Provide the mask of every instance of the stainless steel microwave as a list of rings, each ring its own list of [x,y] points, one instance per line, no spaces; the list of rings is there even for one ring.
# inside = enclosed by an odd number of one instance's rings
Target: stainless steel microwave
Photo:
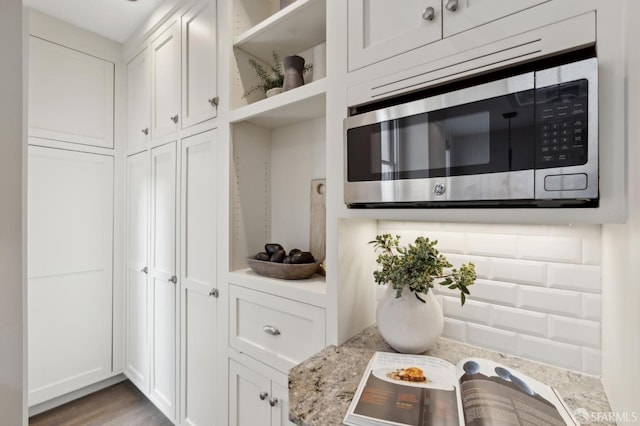
[[[348,117],[344,122],[345,138],[344,148],[345,164],[344,201],[350,207],[516,206],[595,206],[598,201],[598,104],[597,59],[591,58],[555,67],[538,70]]]

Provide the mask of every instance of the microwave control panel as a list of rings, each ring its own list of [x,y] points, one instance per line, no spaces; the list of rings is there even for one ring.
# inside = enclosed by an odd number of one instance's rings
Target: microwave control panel
[[[538,127],[537,131],[536,156],[536,169],[584,165],[588,159],[588,80],[579,80],[550,87],[541,88],[536,90],[536,110]]]

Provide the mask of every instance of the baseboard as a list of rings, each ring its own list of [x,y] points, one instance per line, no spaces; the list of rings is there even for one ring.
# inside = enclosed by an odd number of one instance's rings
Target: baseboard
[[[101,381],[77,390],[33,406],[29,407],[29,417],[36,415],[72,401],[121,382],[128,379],[122,374],[118,374]]]

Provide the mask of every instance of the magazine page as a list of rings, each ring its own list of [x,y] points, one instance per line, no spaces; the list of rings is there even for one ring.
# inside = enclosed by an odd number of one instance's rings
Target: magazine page
[[[375,425],[403,425],[420,426],[425,425],[458,426],[463,424],[459,388],[455,366],[441,359],[420,355],[411,355],[382,352],[376,352],[364,374],[344,421],[348,425],[364,426]]]
[[[568,411],[564,402],[551,387],[505,366],[489,360],[468,358],[461,361],[457,365],[465,423],[469,426],[501,426],[524,425],[549,426],[577,425]]]

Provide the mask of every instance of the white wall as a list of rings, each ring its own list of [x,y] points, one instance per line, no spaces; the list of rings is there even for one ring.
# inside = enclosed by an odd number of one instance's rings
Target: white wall
[[[13,425],[26,424],[26,369],[24,359],[25,326],[24,328],[24,306],[23,193],[24,126],[23,103],[23,39],[22,4],[21,0],[1,0],[0,5],[0,53],[2,57],[0,64],[0,123],[0,198],[0,270],[2,274],[0,305],[0,424]]]
[[[439,241],[437,247],[456,268],[462,263],[474,262],[478,278],[464,307],[460,306],[459,293],[437,285],[445,317],[444,337],[588,374],[599,375],[601,360],[601,288],[600,273],[601,251],[601,225],[564,226],[436,223],[420,222],[390,222],[380,221],[377,232],[401,236],[402,245],[415,241],[416,237],[423,236]]]
[[[637,119],[640,115],[640,57],[637,53],[637,40],[640,40],[640,28],[637,24],[637,18],[640,14],[640,3],[634,0],[625,1],[626,13],[627,88],[627,121],[628,207],[629,216],[625,225],[607,225],[603,227],[603,341],[602,354],[603,358],[602,377],[613,411],[630,417],[634,413],[640,423],[640,369],[637,364],[640,357],[640,310],[637,306],[640,302],[640,171],[637,166],[640,162],[640,124]]]

